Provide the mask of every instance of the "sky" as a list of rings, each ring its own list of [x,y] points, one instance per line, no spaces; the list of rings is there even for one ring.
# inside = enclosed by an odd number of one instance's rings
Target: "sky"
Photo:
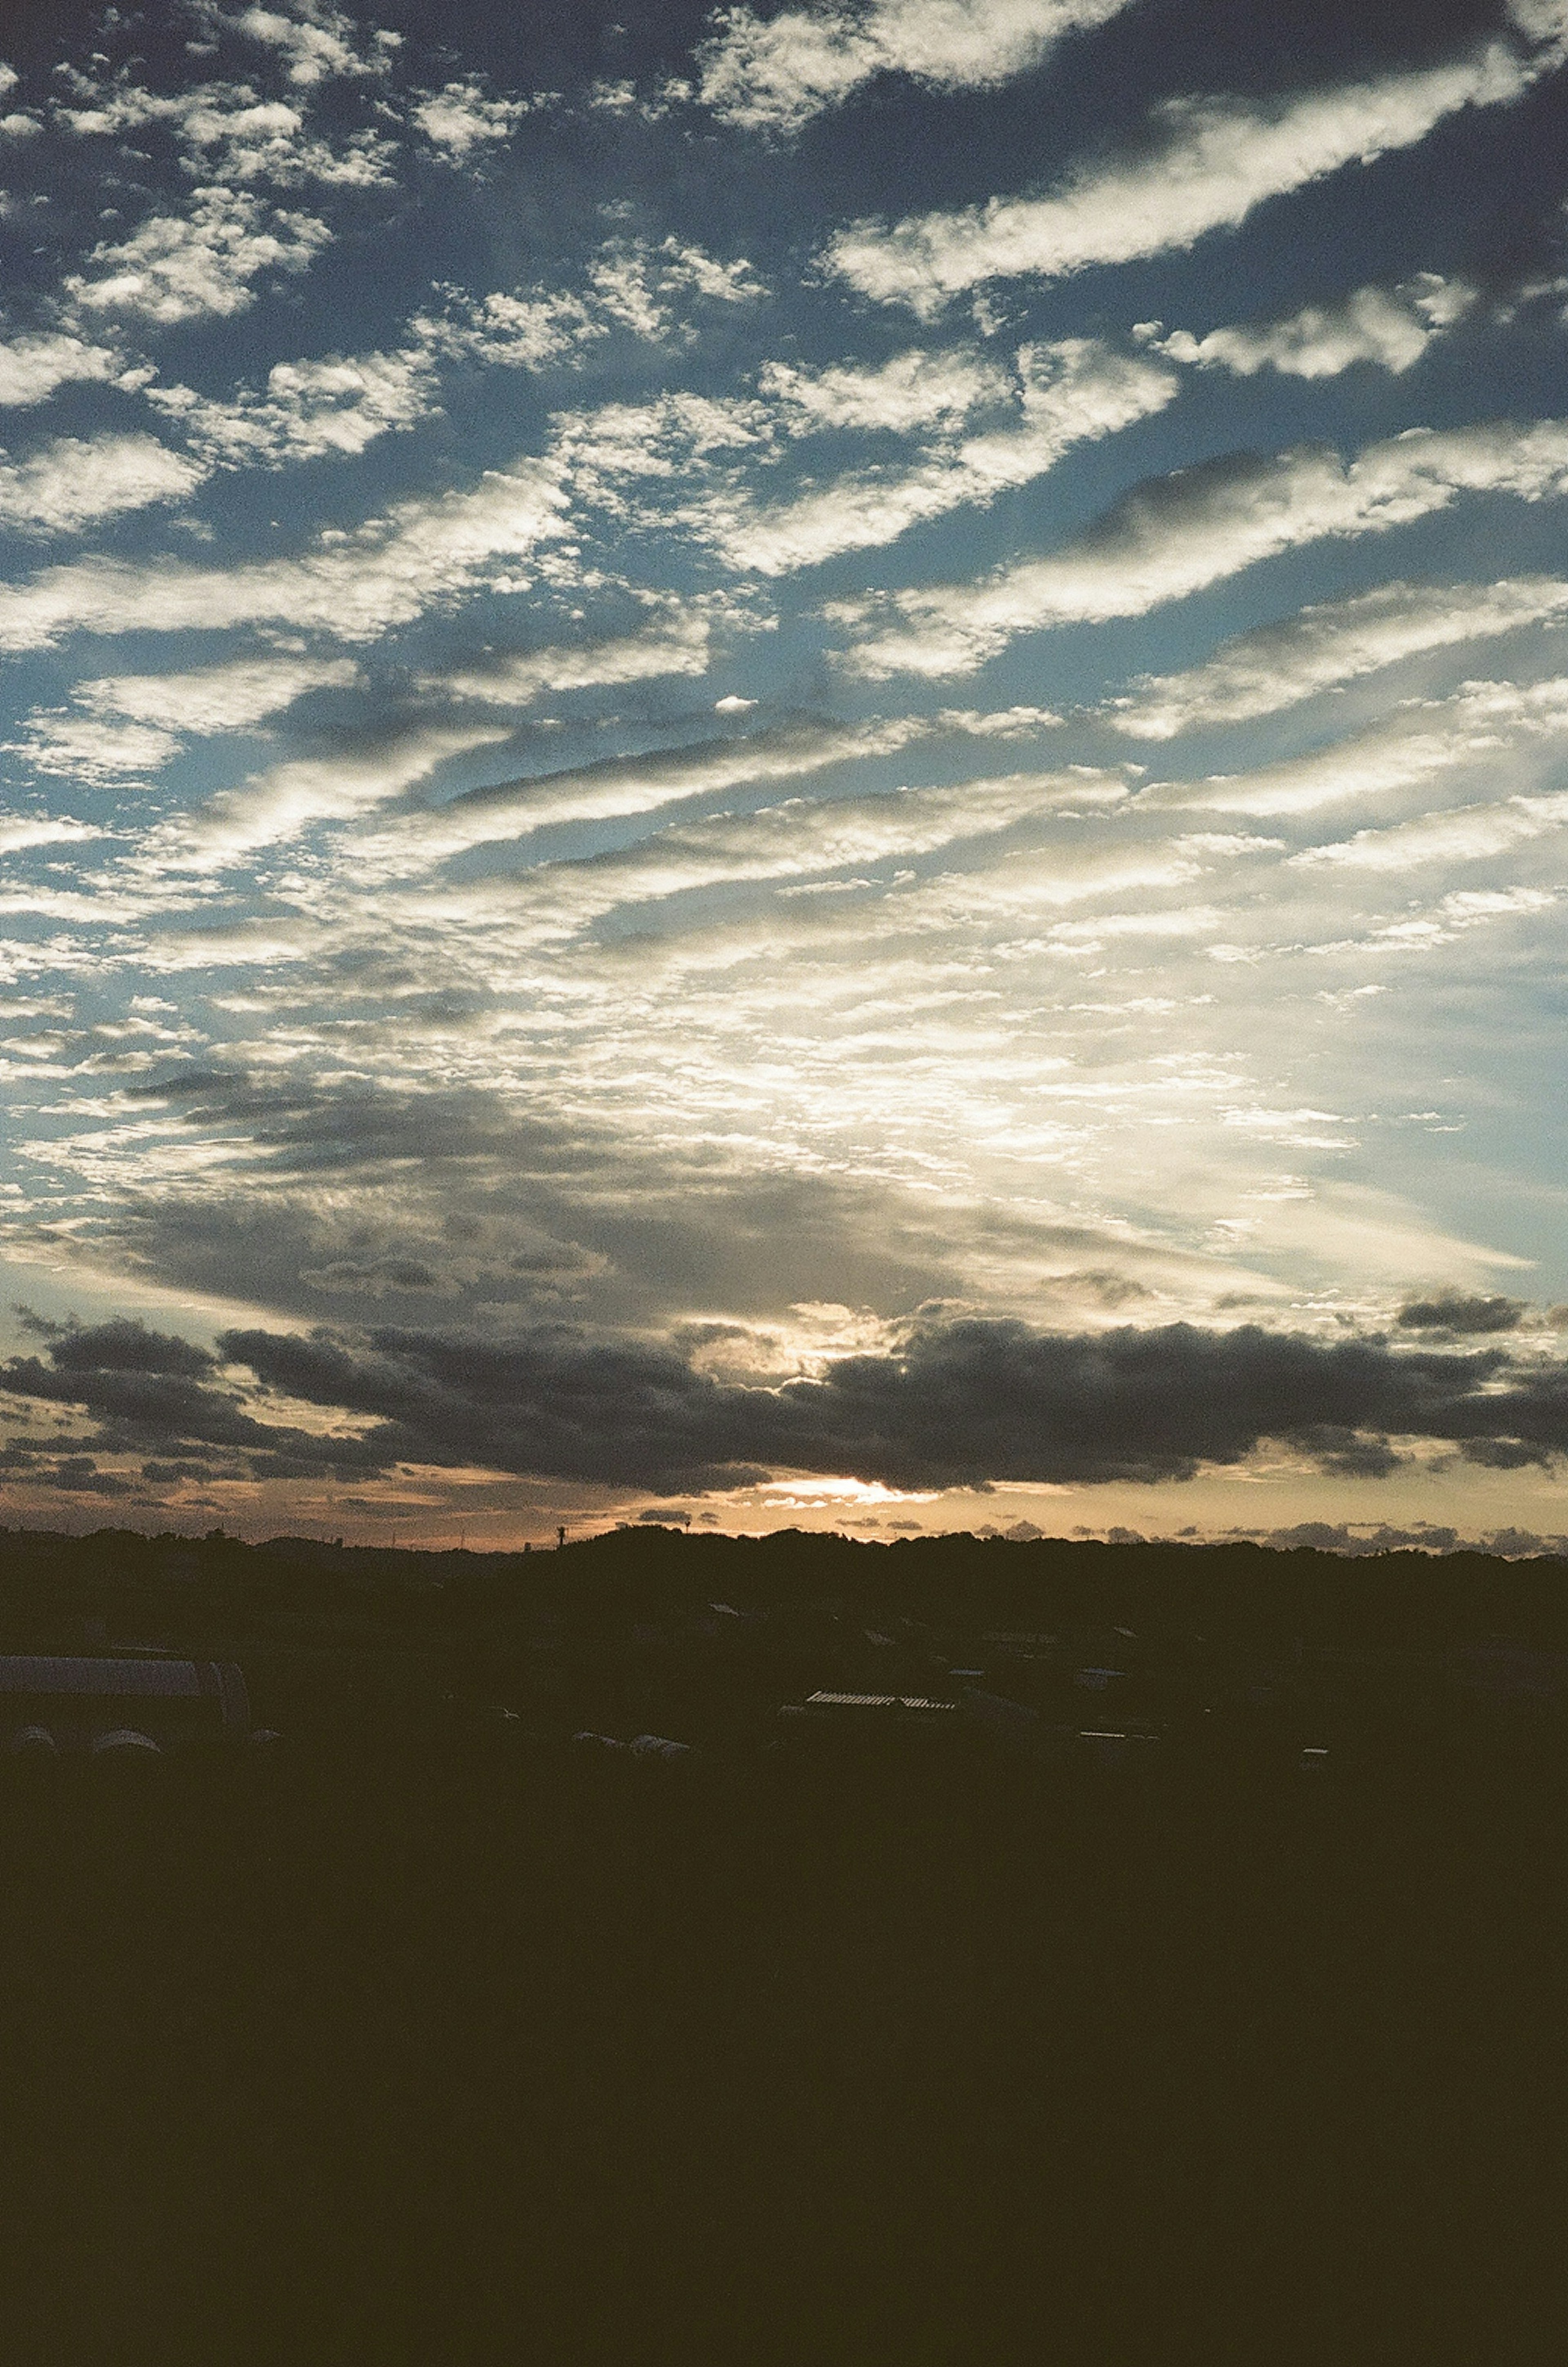
[[[1568,1],[845,0],[731,6],[185,0],[106,10],[26,2],[0,34],[0,1062],[1,1521],[499,1547],[648,1518],[727,1531],[992,1532],[1535,1546],[1568,1534],[1568,1304],[1562,954],[1568,874]]]

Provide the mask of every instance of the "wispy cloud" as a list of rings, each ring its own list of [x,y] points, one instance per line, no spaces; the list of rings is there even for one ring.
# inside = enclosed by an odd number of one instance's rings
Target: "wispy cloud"
[[[818,772],[836,764],[895,753],[934,728],[921,718],[900,718],[856,724],[811,723],[786,725],[691,746],[620,758],[476,790],[451,799],[437,811],[412,817],[399,830],[361,847],[361,859],[376,868],[422,870],[468,849],[523,838],[549,826],[624,819],[759,782],[773,782]]]
[[[852,224],[834,235],[826,251],[828,267],[874,300],[904,304],[922,318],[935,318],[955,296],[998,277],[1051,277],[1190,247],[1211,231],[1237,228],[1258,206],[1352,165],[1411,146],[1459,110],[1512,102],[1561,62],[1560,28],[1553,25],[1546,47],[1526,53],[1496,39],[1449,62],[1284,97],[1267,107],[1221,97],[1169,99],[1157,113],[1164,139],[1122,162],[1088,167],[1043,198],[993,198],[983,206],[911,217],[891,227],[871,220]]]
[[[706,610],[669,615],[642,631],[575,646],[556,646],[490,660],[488,663],[421,677],[420,687],[427,692],[498,707],[526,706],[546,693],[629,683],[673,675],[699,676],[708,669],[713,625]]]
[[[1369,285],[1331,304],[1309,306],[1279,322],[1219,327],[1200,337],[1181,329],[1165,333],[1162,323],[1140,324],[1135,334],[1175,362],[1202,368],[1223,368],[1245,377],[1267,368],[1305,379],[1333,377],[1360,361],[1374,364],[1398,375],[1414,367],[1435,339],[1467,315],[1476,302],[1478,291],[1467,282],[1423,272],[1390,289]]]
[[[198,318],[232,318],[254,302],[256,280],[265,273],[301,273],[332,237],[327,224],[317,217],[274,209],[246,192],[216,186],[197,191],[187,214],[152,214],[126,240],[96,247],[87,272],[68,275],[64,286],[76,306],[88,317],[143,322],[164,328]]]
[[[645,902],[731,881],[794,878],[901,859],[1001,832],[1053,808],[1122,799],[1126,785],[1113,775],[1095,781],[1082,773],[1021,774],[926,789],[906,789],[841,799],[792,800],[741,815],[724,815],[664,830],[631,853],[544,867],[530,876],[524,908],[533,924],[549,935],[579,928],[624,904]]]
[[[513,566],[561,530],[563,500],[553,470],[529,460],[512,472],[493,472],[467,493],[403,501],[352,536],[333,535],[302,556],[224,568],[89,560],[49,570],[22,584],[0,590],[0,649],[45,648],[73,630],[114,634],[142,630],[174,632],[263,623],[291,625],[352,642],[371,641],[392,627],[486,583],[511,588]]]
[[[1091,529],[1052,557],[1018,563],[976,583],[911,590],[875,603],[843,603],[833,613],[861,635],[842,662],[852,671],[876,678],[901,670],[943,676],[973,671],[1021,633],[1060,624],[1139,615],[1224,579],[1271,555],[1323,538],[1378,534],[1447,507],[1463,493],[1506,493],[1532,501],[1557,494],[1568,484],[1568,423],[1548,420],[1523,425],[1497,423],[1446,431],[1416,429],[1366,448],[1348,464],[1320,447],[1304,447],[1275,457],[1235,456],[1137,488]]]
[[[27,407],[47,401],[60,386],[70,383],[113,381],[127,368],[123,357],[114,348],[92,343],[68,331],[26,333],[0,341],[0,407]]]
[[[188,738],[249,730],[311,690],[352,685],[359,670],[352,660],[279,655],[231,660],[178,674],[102,677],[75,686],[72,709],[36,710],[27,720],[27,737],[8,744],[8,753],[21,756],[35,773],[96,784],[159,771],[182,751]]]
[[[531,101],[514,96],[491,96],[476,77],[471,75],[448,82],[441,90],[419,97],[411,108],[411,119],[436,153],[450,163],[465,164],[497,143],[504,142],[531,109]]]
[[[154,505],[179,504],[199,484],[206,472],[198,463],[168,449],[150,435],[134,433],[55,439],[24,460],[14,462],[0,450],[0,527],[38,537],[76,533],[96,523]]]
[[[902,72],[939,90],[990,87],[1035,66],[1065,34],[1102,25],[1126,5],[1126,0],[864,0],[846,6],[826,1],[811,8],[789,8],[763,20],[747,5],[718,10],[713,36],[698,51],[699,97],[720,117],[745,130],[790,133],[845,100],[876,74]]]
[[[1342,600],[1313,605],[1291,617],[1234,638],[1204,663],[1179,674],[1145,678],[1107,705],[1108,719],[1129,736],[1164,741],[1186,730],[1244,721],[1281,710],[1311,697],[1427,651],[1459,646],[1568,617],[1568,583],[1550,577],[1524,577],[1485,584],[1418,583],[1397,580]]]
[[[985,505],[1006,489],[1029,482],[1050,470],[1076,445],[1100,440],[1164,408],[1178,392],[1175,375],[1135,357],[1120,356],[1096,339],[1077,339],[1023,347],[1018,356],[1021,392],[1012,421],[937,446],[909,463],[845,472],[821,485],[768,504],[742,493],[719,492],[688,513],[703,537],[719,548],[730,566],[774,576],[818,563],[843,550],[885,546],[915,526],[970,504]],[[895,406],[912,392],[908,385],[893,393]],[[858,391],[868,406],[875,399],[869,390]]]
[[[274,364],[263,391],[243,390],[225,400],[208,399],[186,386],[149,387],[146,398],[164,417],[176,424],[192,447],[221,464],[279,467],[332,456],[354,456],[387,432],[408,431],[437,409],[435,368],[430,351],[417,346],[405,351]]]
[[[906,435],[936,427],[954,428],[977,409],[1010,402],[1014,391],[1010,375],[1002,366],[965,346],[941,351],[911,348],[874,367],[845,363],[815,369],[777,361],[767,363],[758,376],[761,392],[782,406],[785,431],[795,436],[839,428]]]

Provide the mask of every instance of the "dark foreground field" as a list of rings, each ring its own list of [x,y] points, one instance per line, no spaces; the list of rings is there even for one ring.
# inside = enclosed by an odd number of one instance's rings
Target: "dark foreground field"
[[[286,1745],[221,1757],[0,1768],[0,2044],[4,2046],[5,2357],[17,2361],[856,2361],[1549,2359],[1558,2355],[1565,2193],[1564,1835],[1551,1769],[1538,1752],[1450,1766],[1442,1782],[1246,1780],[1177,1770],[1137,1781],[933,1754],[649,1765],[489,1736],[412,1751]]]

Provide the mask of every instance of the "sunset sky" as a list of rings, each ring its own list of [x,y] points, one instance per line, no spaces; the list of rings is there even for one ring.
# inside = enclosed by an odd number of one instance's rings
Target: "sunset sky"
[[[735,7],[155,0],[145,8],[23,7],[0,40],[0,640],[3,1522],[502,1546],[650,1515],[704,1525],[1482,1539],[1568,1533],[1568,1184],[1562,1083],[1568,780],[1568,1],[855,0]]]

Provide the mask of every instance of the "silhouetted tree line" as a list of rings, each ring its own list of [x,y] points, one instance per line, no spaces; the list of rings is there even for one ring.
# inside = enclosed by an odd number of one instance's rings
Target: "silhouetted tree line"
[[[39,1531],[0,1531],[0,1630],[44,1629],[75,1620],[154,1620],[181,1640],[238,1630],[289,1640],[312,1633],[370,1645],[471,1637],[548,1621],[578,1632],[693,1617],[717,1600],[744,1614],[787,1614],[812,1606],[951,1630],[1127,1627],[1141,1635],[1434,1649],[1477,1636],[1504,1633],[1544,1649],[1568,1649],[1568,1560],[1404,1550],[1357,1557],[1251,1544],[1114,1544],[1055,1538],[1026,1542],[958,1535],[877,1543],[793,1529],[754,1538],[695,1535],[660,1526],[626,1526],[548,1552],[486,1553],[355,1547],[288,1536],[254,1546],[215,1531],[199,1537],[107,1528],[81,1537]]]

